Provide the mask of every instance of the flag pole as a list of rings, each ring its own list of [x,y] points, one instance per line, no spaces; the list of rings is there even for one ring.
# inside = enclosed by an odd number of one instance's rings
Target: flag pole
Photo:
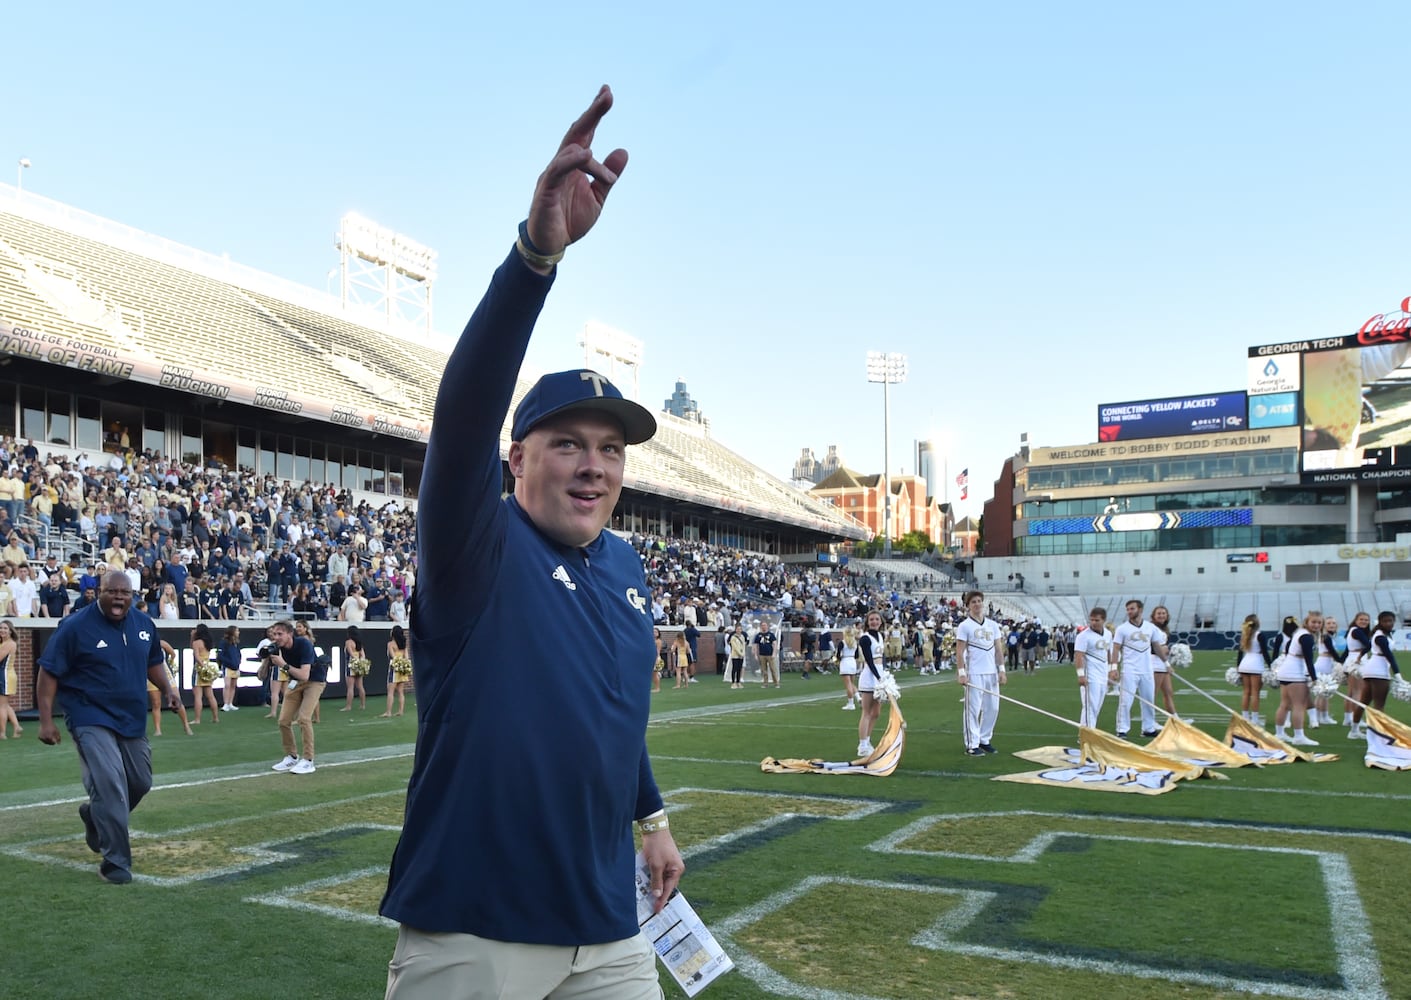
[[[972,687],[989,694],[993,694],[1002,700],[1010,702],[1058,721],[1072,726],[1081,730],[1083,727],[1080,722],[1069,719],[1003,694],[996,690],[978,687],[964,681],[963,686]]]
[[[1180,718],[1176,713],[1170,712],[1159,706],[1154,702],[1144,698],[1138,692],[1132,692],[1137,701],[1143,704],[1151,707],[1169,718]]]
[[[1215,697],[1193,683],[1183,676],[1174,672],[1171,673],[1193,690],[1206,698],[1231,715],[1236,716],[1235,712],[1224,704],[1218,701]]]

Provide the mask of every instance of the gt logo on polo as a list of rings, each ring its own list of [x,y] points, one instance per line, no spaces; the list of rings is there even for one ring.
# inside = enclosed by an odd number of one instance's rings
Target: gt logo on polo
[[[641,595],[636,588],[628,588],[625,595],[628,603],[640,613],[645,614],[646,599]]]
[[[141,640],[146,641],[150,641],[152,635],[148,631],[144,629],[139,631],[138,635]]]

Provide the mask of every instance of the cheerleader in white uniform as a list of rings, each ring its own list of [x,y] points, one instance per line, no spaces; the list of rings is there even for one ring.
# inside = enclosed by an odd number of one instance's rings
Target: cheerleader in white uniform
[[[882,632],[881,614],[873,610],[865,617],[866,630],[859,639],[858,644],[864,663],[859,672],[858,688],[861,710],[859,721],[859,734],[858,757],[865,757],[871,754],[874,748],[870,740],[871,731],[880,714],[880,705],[874,693],[884,668],[884,647],[886,641]]]
[[[850,626],[843,630],[839,653],[839,671],[847,698],[842,710],[856,710],[856,700],[857,692],[854,680],[858,671],[857,663],[858,649],[858,631]]]
[[[1360,674],[1371,647],[1371,619],[1367,612],[1359,612],[1355,616],[1346,636],[1347,655],[1344,662],[1347,673],[1346,679],[1349,701],[1345,700],[1343,724],[1349,726],[1348,738],[1353,739],[1365,738],[1360,726],[1361,711],[1352,701],[1365,701],[1365,686]]]
[[[1393,612],[1384,611],[1379,614],[1376,629],[1371,636],[1371,649],[1364,659],[1361,671],[1363,682],[1363,700],[1369,706],[1380,711],[1384,709],[1390,688],[1391,677],[1401,673],[1391,648],[1391,638],[1397,618]],[[1366,738],[1361,726],[1363,711],[1359,705],[1354,707],[1354,728],[1361,738]]]
[[[1316,636],[1317,658],[1315,664],[1315,672],[1321,680],[1332,676],[1341,657],[1334,644],[1334,638],[1337,633],[1337,620],[1330,616],[1324,618],[1322,633]],[[1328,712],[1328,698],[1324,696],[1315,699],[1309,715],[1308,724],[1310,728],[1318,728],[1321,723],[1332,724],[1332,719]]]
[[[1240,654],[1237,665],[1242,687],[1241,714],[1244,719],[1251,722],[1257,722],[1264,671],[1268,664],[1267,656],[1260,638],[1260,623],[1257,615],[1250,614],[1243,621],[1239,646]]]
[[[1152,658],[1153,681],[1155,693],[1160,695],[1166,711],[1171,715],[1176,714],[1173,689],[1168,660],[1171,628],[1169,609],[1162,605],[1156,605],[1151,612],[1148,620],[1162,632],[1160,644],[1167,651],[1165,655],[1155,654]]]
[[[1278,662],[1277,678],[1280,685],[1280,703],[1275,716],[1275,736],[1299,746],[1317,746],[1317,742],[1306,736],[1304,728],[1308,705],[1308,684],[1316,678],[1315,667],[1317,643],[1314,637],[1322,633],[1324,622],[1320,610],[1307,613],[1302,626],[1297,626],[1283,642],[1282,655]],[[1286,735],[1285,727],[1291,720],[1294,732],[1291,738]]]

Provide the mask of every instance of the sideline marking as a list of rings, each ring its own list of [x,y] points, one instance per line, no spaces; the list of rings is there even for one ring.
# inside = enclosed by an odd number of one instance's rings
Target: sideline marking
[[[161,791],[182,789],[263,777],[274,777],[279,774],[268,767],[251,763],[231,765],[173,773],[164,783],[155,781],[149,795]],[[0,813],[85,802],[89,798],[79,785],[43,788],[0,795],[0,802],[18,801],[0,806]],[[319,769],[378,762],[414,756],[413,744],[397,744],[355,751],[341,751],[320,756],[317,763]],[[66,790],[76,786],[78,795]],[[33,796],[60,796],[39,799]],[[261,769],[251,771],[252,766]]]

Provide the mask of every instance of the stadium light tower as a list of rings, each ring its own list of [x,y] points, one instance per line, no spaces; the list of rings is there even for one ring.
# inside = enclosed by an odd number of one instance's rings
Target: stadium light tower
[[[31,167],[31,161],[27,158],[19,158],[17,168],[17,191],[22,192],[22,185],[23,171]]]
[[[884,388],[884,471],[883,475],[884,507],[883,553],[885,558],[890,558],[892,553],[891,525],[892,521],[892,498],[890,488],[889,425],[889,386],[905,381],[907,360],[904,354],[892,352],[886,353],[868,351],[867,356],[867,380],[872,383],[881,383]]]

